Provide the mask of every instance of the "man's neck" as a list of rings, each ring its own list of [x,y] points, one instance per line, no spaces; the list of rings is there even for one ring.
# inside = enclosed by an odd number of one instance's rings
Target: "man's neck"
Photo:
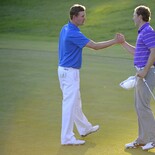
[[[78,27],[78,25],[72,20],[70,20],[71,23]]]
[[[146,22],[142,21],[138,26],[139,30]]]

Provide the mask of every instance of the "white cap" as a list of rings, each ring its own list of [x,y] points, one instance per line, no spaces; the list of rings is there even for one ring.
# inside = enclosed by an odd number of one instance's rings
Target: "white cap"
[[[129,78],[121,82],[120,85],[121,87],[128,90],[129,89],[131,89],[135,87],[136,83],[136,76],[130,76]]]

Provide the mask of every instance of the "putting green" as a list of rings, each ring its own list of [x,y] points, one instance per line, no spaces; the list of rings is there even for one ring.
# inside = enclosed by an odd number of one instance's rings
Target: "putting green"
[[[0,42],[0,68],[1,72],[0,77],[0,129],[0,151],[2,155],[85,155],[129,155],[127,154],[136,155],[153,155],[155,152],[155,148],[146,153],[140,149],[132,150],[124,150],[124,144],[125,144],[135,139],[137,135],[137,124],[136,115],[134,111],[133,98],[133,90],[127,91],[119,87],[119,83],[129,76],[134,75],[134,70],[132,67],[132,58],[119,46],[114,46],[107,49],[95,52],[89,49],[84,49],[83,56],[83,66],[81,70],[81,92],[83,104],[83,110],[88,119],[94,124],[100,124],[100,129],[98,132],[81,139],[86,140],[86,144],[82,146],[60,146],[60,139],[61,117],[61,94],[57,77],[57,43],[53,43],[40,41],[32,41],[1,39]],[[78,134],[75,128],[75,133],[77,138],[81,138]],[[152,101],[152,109],[155,109],[154,101]]]

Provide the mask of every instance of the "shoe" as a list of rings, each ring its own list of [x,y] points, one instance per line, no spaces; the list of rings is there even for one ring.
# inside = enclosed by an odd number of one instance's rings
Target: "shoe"
[[[84,137],[88,135],[97,131],[98,129],[99,131],[99,125],[95,125],[97,126],[94,126],[84,134],[80,136]]]
[[[155,147],[155,142],[150,142],[146,144],[146,145],[142,147],[143,150],[147,150],[151,149]]]
[[[80,140],[74,139],[74,140],[64,143],[61,144],[64,145],[81,145],[85,144],[85,141],[84,140]]]
[[[137,148],[145,145],[146,144],[141,144],[136,141],[129,143],[125,145],[126,150],[127,149],[130,148]]]

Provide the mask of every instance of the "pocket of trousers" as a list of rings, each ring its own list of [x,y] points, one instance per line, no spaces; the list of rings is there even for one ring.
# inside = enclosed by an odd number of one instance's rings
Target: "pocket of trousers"
[[[66,78],[66,72],[63,72],[59,74],[60,78]]]

